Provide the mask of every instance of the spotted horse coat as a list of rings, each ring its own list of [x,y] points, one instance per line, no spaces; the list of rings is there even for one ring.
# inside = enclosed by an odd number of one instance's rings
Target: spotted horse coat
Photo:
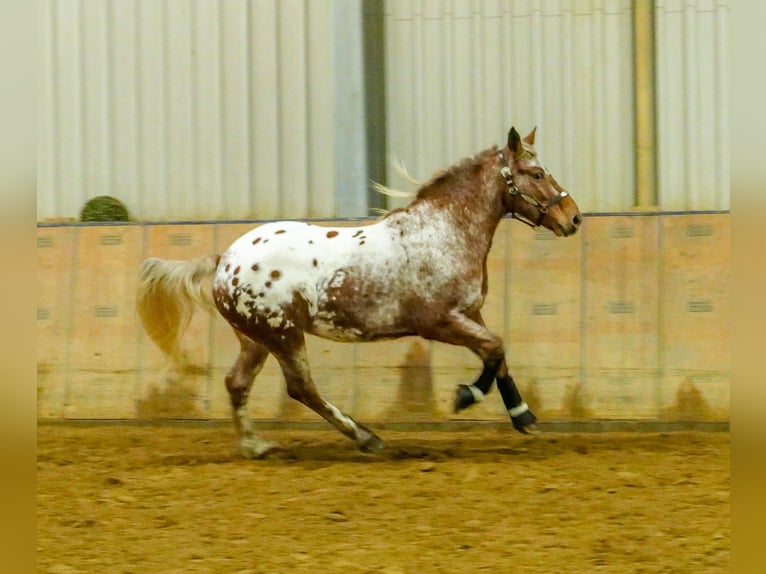
[[[419,189],[413,201],[405,208],[394,210],[373,224],[354,227],[326,227],[305,222],[279,221],[261,225],[238,238],[223,254],[189,262],[167,261],[152,257],[142,265],[137,306],[147,332],[170,358],[180,356],[180,338],[196,304],[213,306],[230,323],[240,343],[240,354],[226,377],[240,448],[245,457],[262,457],[273,445],[255,436],[245,408],[251,385],[270,353],[277,359],[283,372],[289,395],[317,412],[366,451],[376,452],[384,447],[380,437],[322,398],[312,381],[305,345],[305,333],[345,342],[372,341],[414,335],[469,348],[481,358],[484,369],[471,385],[458,385],[454,409],[461,410],[484,398],[495,379],[514,426],[524,432],[534,429],[535,418],[522,399],[506,366],[502,339],[486,329],[480,313],[487,291],[486,260],[499,219],[508,214],[532,226],[543,225],[562,237],[574,234],[583,220],[575,203],[540,163],[533,147],[535,130],[522,140],[512,127],[505,149],[491,148],[437,173]],[[202,285],[205,277],[213,277],[210,291]]]

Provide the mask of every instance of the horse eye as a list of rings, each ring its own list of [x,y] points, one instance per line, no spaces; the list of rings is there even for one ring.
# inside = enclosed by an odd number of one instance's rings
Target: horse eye
[[[544,178],[544,174],[541,172],[536,172],[533,174],[533,178],[539,180],[545,179]]]

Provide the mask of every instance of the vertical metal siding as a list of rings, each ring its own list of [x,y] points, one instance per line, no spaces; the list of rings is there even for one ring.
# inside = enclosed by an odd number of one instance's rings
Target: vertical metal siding
[[[657,85],[658,191],[662,208],[683,210],[730,209],[729,170],[728,98],[727,37],[728,2],[717,0],[702,0],[692,3],[682,0],[656,0],[657,53]]]
[[[279,118],[279,80],[277,0],[263,0],[254,7],[251,13],[252,31],[252,61],[251,78],[253,99],[252,103],[253,179],[253,191],[256,205],[261,212],[277,214],[281,213],[281,204],[279,190],[279,139],[281,128]],[[262,57],[269,53],[274,57]]]
[[[333,12],[334,0],[112,0],[45,0],[40,7],[42,20],[39,115],[38,218],[75,218],[88,198],[107,193],[123,200],[136,218],[145,220],[299,217],[330,217],[336,214],[336,182],[343,164],[332,144],[335,138]],[[511,123],[524,132],[538,125],[541,158],[586,211],[619,211],[631,208],[635,199],[631,0],[387,0],[385,4],[386,154],[402,161],[418,179],[489,145],[502,144]],[[658,190],[662,209],[729,209],[729,177],[727,0],[656,0],[656,71]],[[387,183],[398,188],[408,186],[389,166]]]
[[[332,0],[229,0],[222,2],[211,0],[46,0],[42,5],[41,74],[38,219],[76,218],[86,200],[97,195],[110,194],[124,201],[135,218],[146,220],[299,217],[329,217],[335,214],[333,149],[326,144],[333,141]]]
[[[622,210],[632,207],[634,189],[631,13],[629,0],[580,1],[564,0],[482,0],[441,2],[431,1],[389,0],[386,7],[387,44],[388,156],[401,159],[415,177],[423,179],[441,167],[494,144],[503,144],[511,123],[525,133],[537,124],[540,157],[585,210]],[[391,167],[388,181],[394,188],[407,186]]]

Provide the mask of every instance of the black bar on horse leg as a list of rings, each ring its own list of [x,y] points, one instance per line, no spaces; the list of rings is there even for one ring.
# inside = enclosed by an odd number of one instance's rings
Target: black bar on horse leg
[[[507,410],[517,407],[523,402],[520,394],[511,375],[497,376],[497,385],[505,406]]]
[[[481,400],[485,394],[490,391],[494,380],[502,363],[502,359],[485,359],[483,369],[476,381],[471,386],[459,384],[456,394],[454,405],[454,411],[457,412],[466,408]]]
[[[490,390],[493,382],[498,372],[502,359],[489,359],[484,362],[483,369],[479,376],[473,384],[477,388],[485,394]]]
[[[525,429],[536,422],[536,418],[523,400],[511,375],[497,376],[497,386],[510,417],[515,428],[521,432],[527,432]]]

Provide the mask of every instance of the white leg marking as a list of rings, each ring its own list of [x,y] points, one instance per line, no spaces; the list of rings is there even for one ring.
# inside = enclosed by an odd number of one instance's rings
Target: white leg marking
[[[472,384],[467,387],[468,388],[473,396],[475,402],[480,402],[484,399],[485,395],[484,394],[479,388]]]
[[[508,410],[510,417],[516,417],[520,415],[529,410],[528,405],[523,401],[521,404],[516,407],[512,408]]]
[[[330,410],[335,418],[344,426],[358,434],[358,430],[357,426],[354,421],[343,413],[338,408],[328,402],[327,405]]]
[[[241,405],[236,411],[236,420],[239,433],[239,448],[242,455],[246,458],[254,459],[261,457],[277,445],[274,443],[261,439],[254,434],[246,405]]]

